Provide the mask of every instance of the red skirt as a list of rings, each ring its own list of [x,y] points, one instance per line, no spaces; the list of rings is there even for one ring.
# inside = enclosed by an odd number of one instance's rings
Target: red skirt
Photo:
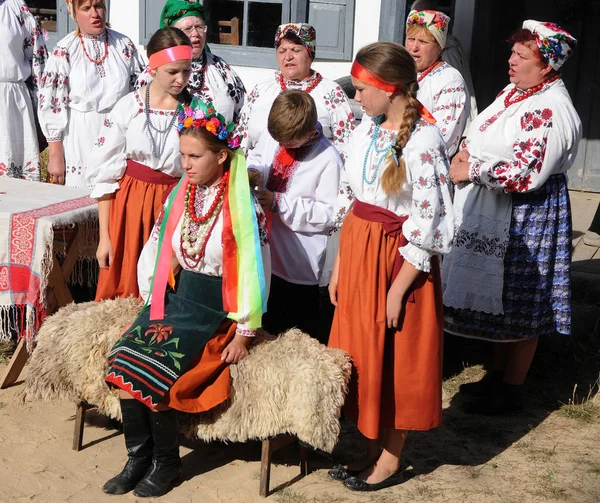
[[[123,298],[131,296],[139,297],[137,277],[137,264],[143,247],[149,237],[155,222],[170,191],[178,183],[179,179],[165,174],[133,161],[129,161],[124,177],[119,181],[119,188],[110,204],[109,234],[113,250],[113,260],[109,269],[100,269],[95,301],[120,297]]]
[[[407,301],[400,331],[386,328],[386,300],[402,235],[392,237],[385,232],[383,224],[362,219],[351,213],[345,218],[340,237],[340,265],[337,295],[338,301],[328,346],[345,350],[353,359],[354,369],[343,413],[355,422],[362,434],[371,439],[378,439],[382,428],[406,430],[427,430],[437,427],[441,420],[442,392],[443,312],[441,282],[437,257],[432,260],[432,273],[422,273],[413,285],[412,301]]]

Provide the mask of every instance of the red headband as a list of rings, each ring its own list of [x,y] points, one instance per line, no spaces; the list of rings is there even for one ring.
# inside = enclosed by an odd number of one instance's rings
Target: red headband
[[[149,57],[150,70],[153,70],[165,64],[176,61],[192,59],[192,46],[180,45],[165,49],[154,54]]]
[[[393,92],[397,91],[397,86],[390,84],[384,82],[364,68],[356,59],[353,63],[351,70],[351,75],[362,82],[378,88],[389,92]]]

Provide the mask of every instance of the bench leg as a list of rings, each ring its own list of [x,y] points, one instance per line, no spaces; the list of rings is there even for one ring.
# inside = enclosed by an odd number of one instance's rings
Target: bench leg
[[[301,476],[307,476],[309,473],[309,461],[310,449],[300,444],[300,468]]]
[[[269,494],[270,477],[271,467],[271,458],[272,452],[270,439],[266,439],[262,441],[261,465],[260,476],[260,482],[259,495],[266,498]]]
[[[83,436],[85,421],[85,415],[86,411],[89,407],[87,403],[82,401],[77,403],[76,408],[73,442],[72,449],[76,451],[80,451],[82,447],[83,441]]]

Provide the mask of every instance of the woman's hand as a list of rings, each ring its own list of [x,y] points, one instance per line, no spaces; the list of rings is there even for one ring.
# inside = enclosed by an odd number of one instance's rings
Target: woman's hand
[[[100,269],[101,268],[108,269],[112,263],[113,259],[113,251],[112,244],[110,238],[106,237],[104,238],[100,238],[99,243],[96,254]]]
[[[247,346],[250,342],[251,337],[243,336],[237,333],[234,338],[227,346],[222,353],[221,360],[227,363],[237,363],[244,359],[248,354]]]
[[[257,199],[264,211],[271,211],[274,199],[274,192],[267,190],[257,192]]]
[[[65,163],[62,142],[49,142],[49,153],[47,170],[53,184],[57,184],[64,185],[65,181]]]
[[[387,328],[401,329],[402,313],[404,309],[406,291],[405,293],[398,282],[395,281],[388,291],[386,305]]]
[[[337,288],[339,277],[339,263],[340,259],[339,254],[339,249],[334,262],[334,266],[328,289],[329,294],[331,303],[336,307],[338,307],[337,296]]]
[[[460,183],[469,181],[470,162],[468,162],[470,158],[470,154],[467,150],[463,150],[458,153],[452,160],[449,173],[452,181],[455,185]]]

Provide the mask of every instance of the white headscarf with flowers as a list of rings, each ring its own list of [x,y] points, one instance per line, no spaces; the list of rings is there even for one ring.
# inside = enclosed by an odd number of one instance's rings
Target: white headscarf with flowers
[[[571,55],[578,41],[564,30],[554,23],[548,22],[541,22],[533,20],[526,20],[521,27],[530,31],[535,35],[537,44],[543,56],[554,70],[558,70],[566,61]]]
[[[421,11],[413,10],[409,13],[406,23],[406,28],[408,28],[412,25],[421,25],[427,28],[431,34],[438,43],[443,50],[447,41],[448,26],[450,22],[450,17],[441,12],[432,10],[425,10]]]

